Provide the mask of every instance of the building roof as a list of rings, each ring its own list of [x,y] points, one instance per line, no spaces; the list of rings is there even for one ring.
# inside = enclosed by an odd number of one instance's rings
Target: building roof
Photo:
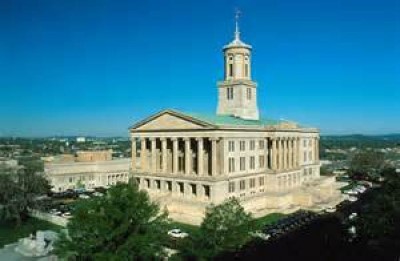
[[[191,122],[208,129],[211,128],[224,128],[265,129],[265,128],[272,129],[295,129],[304,128],[304,126],[301,126],[295,122],[291,121],[283,120],[277,120],[267,119],[253,120],[245,119],[237,117],[230,115],[210,115],[198,113],[187,113],[175,110],[167,109],[148,117],[141,121],[137,122],[129,128],[132,130],[137,129],[145,125],[150,122],[154,121],[164,115],[168,114],[186,121]],[[160,130],[165,129],[160,126]],[[156,130],[157,129],[152,128],[152,130]]]
[[[285,121],[283,121],[267,119],[253,120],[244,119],[230,115],[210,115],[195,113],[185,113],[179,112],[181,113],[204,122],[208,123],[212,125],[223,126],[257,126],[261,127],[270,126],[276,125],[281,123]]]

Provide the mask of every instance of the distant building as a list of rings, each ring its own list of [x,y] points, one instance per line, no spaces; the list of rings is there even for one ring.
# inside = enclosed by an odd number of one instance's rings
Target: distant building
[[[76,140],[76,142],[81,143],[82,143],[86,142],[86,138],[84,137],[77,137]]]
[[[65,155],[45,162],[45,175],[52,186],[52,192],[60,192],[69,189],[75,189],[81,187],[88,189],[92,189],[96,187],[105,187],[116,184],[118,182],[128,182],[131,159],[127,158],[113,160],[111,156],[112,152],[110,149],[106,151],[82,151],[78,152],[76,157]]]
[[[107,161],[112,160],[112,150],[103,150],[99,151],[78,151],[77,154],[76,161],[81,162],[88,162],[103,161]]]

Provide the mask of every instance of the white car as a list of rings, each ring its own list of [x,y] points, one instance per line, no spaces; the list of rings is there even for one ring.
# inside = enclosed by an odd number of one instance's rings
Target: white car
[[[358,215],[356,212],[354,212],[352,213],[348,216],[349,221],[350,220],[351,220],[355,219]]]
[[[168,235],[175,238],[184,238],[188,237],[188,233],[184,232],[179,229],[173,229],[169,231],[168,230]]]
[[[93,196],[100,197],[104,196],[104,194],[100,192],[95,192],[94,191]]]
[[[80,196],[79,194],[79,198],[84,199],[89,199],[90,197],[89,196],[85,194],[81,194]]]
[[[62,214],[62,217],[67,218],[71,218],[72,216],[70,212],[66,212]]]
[[[358,198],[353,196],[351,196],[347,199],[351,202],[354,202],[358,200]]]
[[[333,213],[336,212],[336,207],[332,206],[328,206],[330,207],[325,208],[325,212],[329,213]]]
[[[254,237],[257,237],[263,240],[268,240],[271,236],[270,234],[266,234],[260,231],[256,231],[256,232],[250,234]]]

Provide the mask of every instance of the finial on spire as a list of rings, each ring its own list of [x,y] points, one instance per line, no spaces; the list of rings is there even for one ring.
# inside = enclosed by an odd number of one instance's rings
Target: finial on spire
[[[236,8],[235,13],[235,40],[239,40],[240,38],[239,23],[238,23],[241,12],[240,11],[238,8]]]

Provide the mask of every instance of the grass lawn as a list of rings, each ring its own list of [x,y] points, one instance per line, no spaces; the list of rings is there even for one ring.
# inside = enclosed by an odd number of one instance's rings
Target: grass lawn
[[[29,236],[32,233],[36,232],[36,230],[48,230],[59,231],[61,227],[51,223],[34,218],[30,218],[24,222],[18,227],[15,226],[15,224],[7,222],[0,222],[0,249],[6,244],[14,243],[20,238]]]
[[[279,213],[272,213],[260,218],[257,218],[256,220],[256,224],[258,228],[260,228],[269,224],[273,223],[282,218],[286,215],[285,214]]]
[[[255,219],[256,225],[258,227],[262,227],[266,225],[277,221],[285,216],[285,214],[279,213],[272,213],[263,217]],[[172,222],[171,225],[172,228],[178,228],[185,232],[190,233],[188,234],[193,235],[199,228],[199,226],[192,225],[176,222]]]

